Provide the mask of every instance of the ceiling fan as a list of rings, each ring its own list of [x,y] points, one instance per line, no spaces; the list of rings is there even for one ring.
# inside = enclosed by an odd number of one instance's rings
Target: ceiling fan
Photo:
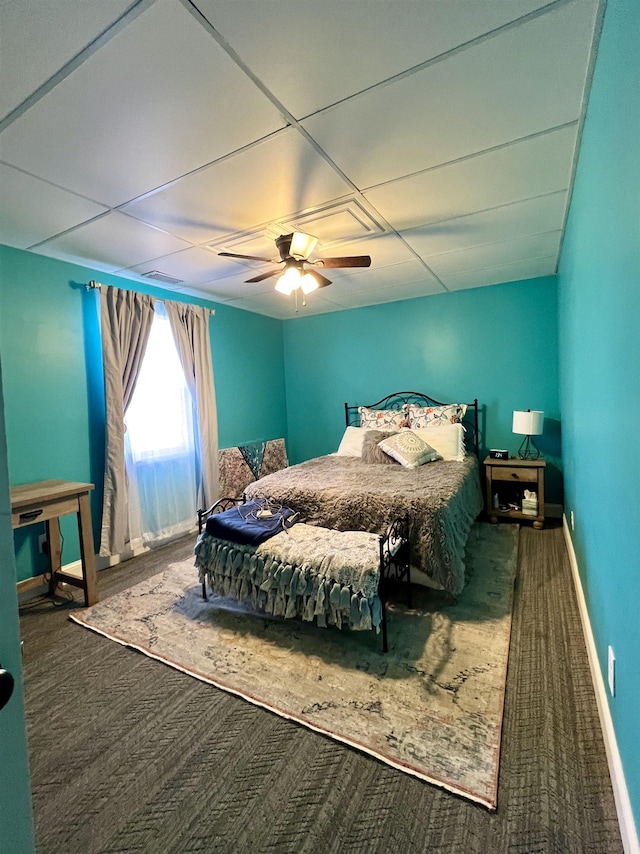
[[[283,265],[248,279],[246,283],[256,283],[274,276],[280,276],[274,288],[288,296],[299,288],[306,294],[320,287],[325,287],[332,282],[316,270],[307,267],[334,268],[369,267],[371,263],[370,256],[353,256],[322,258],[314,260],[308,260],[318,241],[316,237],[300,232],[282,235],[274,240],[281,258],[276,259],[226,252],[218,252],[222,256]]]

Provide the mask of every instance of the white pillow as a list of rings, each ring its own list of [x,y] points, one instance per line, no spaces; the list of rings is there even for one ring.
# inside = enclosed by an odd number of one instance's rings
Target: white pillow
[[[438,453],[433,447],[409,429],[404,429],[394,435],[379,442],[378,446],[388,455],[407,468],[416,468],[426,463],[434,461],[438,458]]]
[[[466,450],[464,444],[464,428],[462,424],[458,423],[454,424],[446,424],[436,427],[432,427],[412,430],[423,440],[429,443],[438,453],[443,460],[454,461],[462,461],[466,455]]]
[[[361,458],[364,437],[367,430],[360,427],[348,426],[345,431],[337,451],[337,455]]]

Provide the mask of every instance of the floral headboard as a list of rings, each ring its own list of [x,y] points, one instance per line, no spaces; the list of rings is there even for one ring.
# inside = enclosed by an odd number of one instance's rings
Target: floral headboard
[[[235,447],[220,450],[218,454],[219,462],[219,480],[221,496],[239,498],[249,484],[262,477],[287,467],[288,463],[284,438],[259,442],[255,442]]]

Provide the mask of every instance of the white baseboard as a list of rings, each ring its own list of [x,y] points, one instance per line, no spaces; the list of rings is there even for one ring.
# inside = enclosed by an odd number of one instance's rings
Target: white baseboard
[[[17,588],[19,604],[22,604],[30,600],[46,594],[49,590],[48,573],[26,579],[17,583]],[[62,565],[61,570],[80,579],[82,578],[82,562],[79,560],[66,564]],[[60,583],[62,587],[71,587],[63,582]]]
[[[80,579],[83,577],[82,563],[80,559],[71,563],[63,565],[61,568],[62,571],[66,573],[74,576]]]
[[[620,828],[623,846],[625,854],[640,854],[640,847],[634,819],[612,719],[607,698],[606,689],[599,663],[595,642],[578,567],[577,560],[566,517],[563,514],[563,528],[576,592],[591,673],[602,730]]]
[[[107,556],[95,555],[96,568],[98,571],[115,566],[134,557],[137,557],[150,551],[150,547],[143,544],[141,540],[126,549],[122,554]],[[48,592],[48,584],[45,574],[19,581],[17,587],[20,604]],[[61,566],[61,571],[82,579],[82,563],[80,559]],[[197,525],[185,534],[197,535]],[[65,582],[60,583],[65,587]]]
[[[128,549],[121,554],[108,556],[96,555],[96,568],[98,571],[115,566],[125,561],[143,554],[151,550],[147,546],[140,545]]]

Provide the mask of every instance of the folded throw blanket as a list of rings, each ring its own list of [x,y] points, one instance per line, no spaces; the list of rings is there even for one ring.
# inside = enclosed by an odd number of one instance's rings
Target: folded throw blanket
[[[253,500],[229,509],[223,512],[214,514],[207,519],[206,526],[207,533],[217,538],[240,544],[256,546],[277,534],[290,524],[295,511],[287,507],[283,507],[276,509],[267,507],[264,500]],[[271,515],[267,516],[257,515],[262,511],[268,510]]]

